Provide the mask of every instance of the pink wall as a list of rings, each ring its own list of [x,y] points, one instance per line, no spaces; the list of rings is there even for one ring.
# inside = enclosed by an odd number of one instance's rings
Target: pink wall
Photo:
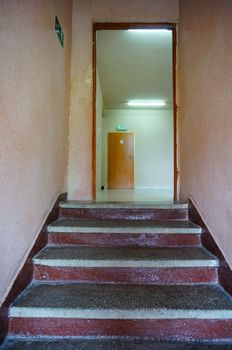
[[[0,96],[1,103],[0,152],[1,213],[0,238],[0,302],[2,302],[39,231],[41,225],[58,193],[63,191],[67,160],[67,134],[70,67],[71,29],[71,1],[55,0],[44,1],[40,0],[1,0],[0,25],[0,45],[1,49],[0,62],[1,75]],[[65,46],[63,50],[54,32],[54,15],[58,16],[65,33]]]
[[[113,22],[138,21],[165,22],[163,21],[177,22],[178,16],[178,0],[132,0],[128,1],[122,0],[74,0],[73,15],[73,33],[72,56],[71,91],[71,108],[70,131],[69,165],[68,178],[68,189],[69,199],[92,199],[92,22],[109,21]]]
[[[180,26],[179,45],[180,60],[179,65],[180,77],[179,81],[180,89],[180,164],[181,198],[186,199],[189,195],[193,198],[211,232],[228,261],[232,267],[232,124],[231,110],[232,70],[231,66],[232,52],[232,27],[231,23],[232,13],[232,0],[180,0]]]

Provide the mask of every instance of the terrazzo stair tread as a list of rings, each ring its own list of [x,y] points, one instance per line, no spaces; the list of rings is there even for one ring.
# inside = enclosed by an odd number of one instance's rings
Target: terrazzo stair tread
[[[171,202],[156,202],[152,201],[148,202],[134,202],[124,201],[118,202],[111,202],[81,201],[68,201],[60,204],[60,218],[71,218],[100,220],[150,220],[188,220],[188,205],[184,203],[169,201]]]
[[[76,246],[61,246],[59,247],[46,247],[35,256],[33,260],[34,264],[37,264],[51,266],[66,266],[99,267],[100,266],[111,267],[178,267],[207,266],[214,267],[218,266],[218,260],[210,253],[201,247],[187,248],[151,248],[105,247],[92,247],[84,246],[80,247]]]
[[[184,319],[188,318],[215,319],[232,319],[232,298],[218,285],[154,285],[133,285],[95,284],[62,283],[58,284],[45,283],[35,283],[26,289],[15,301],[10,308],[9,317],[43,317],[97,319]]]
[[[136,222],[132,220],[113,220],[98,220],[76,219],[59,219],[54,222],[48,226],[48,232],[76,232],[91,233],[98,232],[103,233],[107,232],[112,233],[158,233],[191,234],[195,233],[200,235],[202,231],[201,227],[200,227],[187,220],[154,221],[144,222],[145,221],[136,220]]]
[[[170,202],[140,201],[135,202],[125,201],[116,201],[118,202],[112,201],[68,201],[64,202],[60,202],[59,206],[61,207],[59,208],[73,209],[77,209],[75,208],[82,209],[80,208],[89,209],[105,208],[108,209],[186,209],[188,208],[188,204],[184,202],[174,202],[170,201]]]
[[[21,350],[25,349],[38,350],[232,350],[232,344],[221,342],[174,342],[147,340],[118,339],[56,339],[40,339],[42,338],[34,339],[19,339],[8,339],[0,349],[5,350]]]

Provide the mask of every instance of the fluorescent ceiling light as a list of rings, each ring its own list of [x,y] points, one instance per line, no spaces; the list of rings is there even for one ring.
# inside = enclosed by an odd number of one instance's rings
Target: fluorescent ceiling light
[[[166,29],[162,28],[163,29],[129,29],[127,30],[131,32],[144,33],[163,33],[172,31],[170,29]]]
[[[141,107],[162,107],[166,105],[165,101],[161,100],[145,100],[141,101],[135,100],[131,100],[127,102],[128,106]]]

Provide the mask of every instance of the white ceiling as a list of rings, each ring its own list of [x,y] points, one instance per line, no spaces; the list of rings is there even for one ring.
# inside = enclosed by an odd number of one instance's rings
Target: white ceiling
[[[172,31],[158,32],[132,32],[125,30],[103,30],[97,32],[97,66],[103,94],[105,108],[110,109],[128,109],[135,108],[127,106],[126,102],[133,99],[138,100],[144,99],[148,100],[164,100],[168,103],[163,109],[172,109]]]

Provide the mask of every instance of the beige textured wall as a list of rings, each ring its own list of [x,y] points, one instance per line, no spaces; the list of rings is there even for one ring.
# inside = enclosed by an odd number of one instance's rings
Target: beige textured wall
[[[180,76],[180,165],[181,195],[182,199],[192,196],[219,246],[232,267],[232,146],[231,88],[232,84],[232,70],[231,66],[232,48],[232,27],[231,23],[232,13],[232,0],[180,0],[180,29],[179,44],[180,60],[179,64]]]
[[[54,0],[45,1],[41,0],[0,0],[0,45],[1,49],[0,62],[0,106],[0,143],[1,222],[0,229],[0,302],[3,300],[39,231],[41,225],[53,201],[59,192],[63,191],[67,160],[67,138],[69,83],[70,77],[71,21],[72,1]],[[54,18],[57,14],[65,33],[65,46],[63,50],[54,32]]]
[[[122,0],[73,0],[73,44],[72,48],[71,99],[70,138],[68,182],[68,187],[69,199],[92,199],[92,23],[99,21],[123,22],[128,21],[144,21],[163,22],[165,21],[176,22],[178,18],[178,0],[132,0],[128,1]]]

